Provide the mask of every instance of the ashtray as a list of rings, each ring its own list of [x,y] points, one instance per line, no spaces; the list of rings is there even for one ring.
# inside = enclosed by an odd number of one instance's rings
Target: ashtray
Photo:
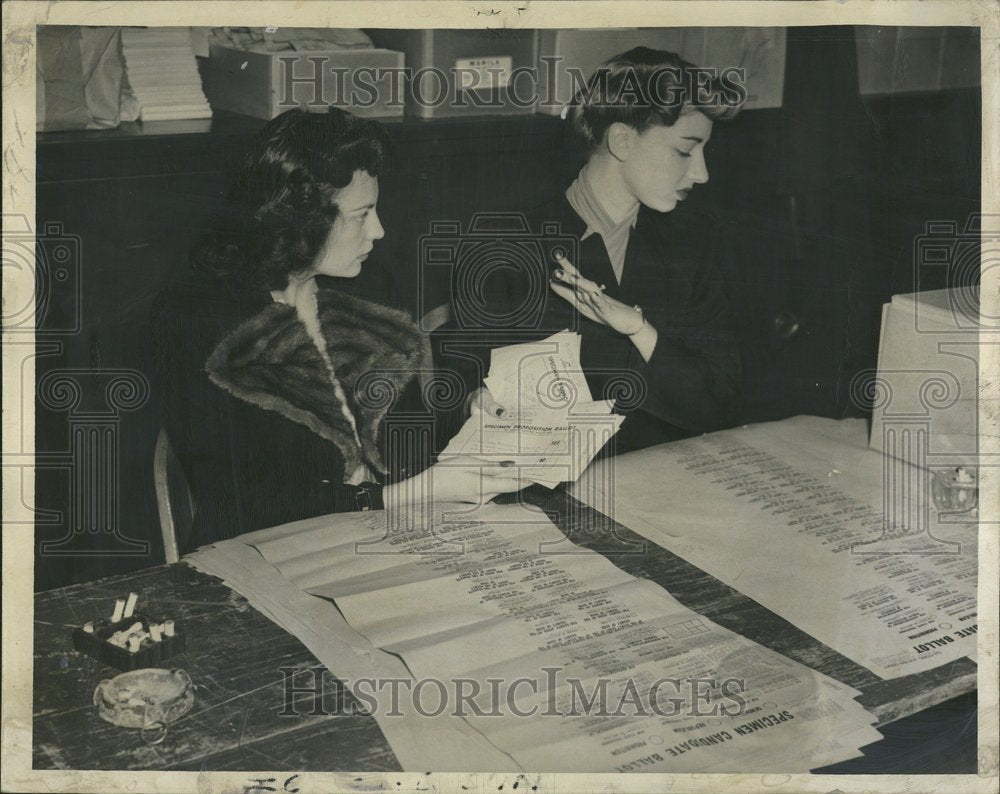
[[[112,679],[102,680],[94,690],[93,701],[101,718],[108,722],[122,727],[133,728],[152,733],[151,743],[156,743],[165,738],[167,726],[188,712],[193,705],[194,697],[192,681],[186,672],[180,669],[169,670],[157,668],[151,668],[122,673]]]
[[[960,513],[969,511],[977,507],[978,501],[978,481],[976,468],[963,466],[932,470],[932,480],[931,484],[933,504],[939,513]]]
[[[174,621],[158,621],[141,612],[135,612],[133,616],[121,619],[116,623],[107,620],[88,624],[92,631],[79,627],[73,630],[73,645],[76,650],[83,652],[114,668],[125,671],[154,667],[185,649],[185,636]],[[143,635],[134,643],[115,644],[112,640],[116,634],[121,634],[136,626],[140,626],[136,634]],[[169,624],[173,633],[168,636],[163,628],[160,632],[150,632],[156,627],[162,627]],[[154,640],[154,634],[160,638]]]

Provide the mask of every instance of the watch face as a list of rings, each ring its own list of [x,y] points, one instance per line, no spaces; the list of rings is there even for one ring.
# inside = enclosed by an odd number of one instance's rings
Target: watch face
[[[355,496],[356,504],[359,511],[369,511],[374,509],[374,501],[373,494],[382,487],[377,483],[369,482],[363,482],[359,484],[359,489]]]

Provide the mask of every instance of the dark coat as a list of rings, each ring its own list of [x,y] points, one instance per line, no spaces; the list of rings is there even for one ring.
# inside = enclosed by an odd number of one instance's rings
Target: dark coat
[[[357,488],[343,482],[362,460],[381,479],[390,481],[415,474],[430,462],[431,444],[407,445],[411,454],[387,455],[386,421],[402,411],[411,423],[415,415],[433,421],[423,408],[415,375],[424,360],[424,339],[406,313],[331,289],[317,290],[318,314],[329,357],[357,426],[360,447],[343,412],[329,369],[292,306],[275,303],[268,292],[205,278],[194,278],[160,296],[154,310],[154,338],[163,424],[190,484],[197,508],[193,538],[182,544],[187,548],[270,526],[324,514],[358,509]]]
[[[731,324],[729,303],[720,273],[725,247],[712,218],[680,205],[668,214],[641,207],[629,239],[621,286],[617,283],[601,236],[595,233],[581,241],[587,226],[562,195],[554,201],[528,214],[527,221],[541,254],[518,258],[517,267],[496,270],[478,285],[485,298],[464,287],[462,279],[454,279],[455,314],[467,337],[478,335],[483,343],[477,353],[484,374],[489,370],[489,348],[547,336],[568,327],[582,334],[581,362],[594,398],[618,398],[615,410],[628,416],[608,452],[624,452],[731,426],[738,421],[742,392],[740,356]],[[548,278],[556,264],[550,253],[559,237],[568,238],[567,256],[584,276],[606,287],[606,294],[624,303],[641,306],[646,318],[658,331],[658,341],[650,362],[645,362],[627,337],[577,314],[573,306],[548,289]],[[521,323],[516,329],[506,322],[480,323],[469,306],[477,302],[488,307],[489,318],[506,314]],[[465,378],[471,388],[479,372]],[[531,275],[526,268],[539,268],[542,272]],[[461,367],[453,357],[449,364]]]

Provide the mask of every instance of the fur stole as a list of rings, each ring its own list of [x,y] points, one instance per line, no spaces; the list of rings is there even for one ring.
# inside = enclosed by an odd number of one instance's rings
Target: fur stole
[[[209,356],[205,368],[212,382],[247,403],[278,413],[334,443],[342,454],[347,475],[365,461],[374,471],[387,472],[378,450],[379,424],[419,368],[424,356],[424,337],[406,313],[325,288],[316,293],[320,331],[349,410],[354,417],[361,446],[360,450],[328,367],[293,306],[280,303],[270,305],[224,337]]]

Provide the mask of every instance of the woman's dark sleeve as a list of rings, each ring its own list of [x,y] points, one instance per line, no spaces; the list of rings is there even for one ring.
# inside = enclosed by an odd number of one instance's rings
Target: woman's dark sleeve
[[[196,506],[195,529],[197,537],[181,544],[185,549],[270,526],[324,514],[358,509],[356,486],[343,485],[343,462],[336,447],[297,423],[233,397],[210,381],[203,365],[217,342],[227,331],[225,320],[161,299],[154,312],[154,341],[157,358],[157,384],[162,407],[162,420],[172,446],[187,477]]]
[[[631,346],[629,366],[642,376],[646,397],[641,409],[669,423],[692,433],[710,432],[738,424],[742,406],[742,365],[727,293],[719,265],[722,257],[731,255],[726,235],[721,234],[714,240],[707,255],[696,262],[679,277],[672,291],[681,298],[661,305],[644,306],[645,317],[657,332],[657,343],[650,360],[645,363],[635,346]]]

